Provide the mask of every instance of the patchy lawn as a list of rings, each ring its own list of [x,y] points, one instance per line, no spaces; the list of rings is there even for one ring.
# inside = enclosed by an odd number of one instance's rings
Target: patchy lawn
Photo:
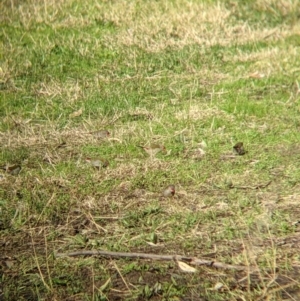
[[[1,43],[0,72],[0,166],[0,300],[7,300],[241,300],[300,300],[299,272],[300,168],[299,116],[300,70],[300,0],[278,1],[267,0],[245,1],[84,1],[3,0],[0,4]],[[181,260],[165,260],[130,258],[131,253],[145,253],[155,255],[182,255]],[[162,192],[168,185],[175,185],[175,195],[162,196]],[[84,251],[107,251],[107,256],[87,255]],[[242,151],[234,152],[234,145],[243,141]],[[84,252],[77,256],[67,256],[73,252]]]

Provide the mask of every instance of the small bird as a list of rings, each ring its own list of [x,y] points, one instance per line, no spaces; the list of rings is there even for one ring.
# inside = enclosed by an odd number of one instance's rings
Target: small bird
[[[154,144],[149,144],[151,145],[142,146],[138,146],[140,147],[147,153],[151,156],[151,157],[156,155],[157,153],[161,152],[166,153],[166,149],[164,145]]]
[[[93,167],[99,170],[100,168],[104,168],[108,166],[109,164],[108,160],[104,159],[96,159],[86,158],[86,162],[90,163]]]
[[[243,145],[243,142],[239,142],[237,143],[233,146],[233,150],[236,155],[244,155],[246,152]]]
[[[168,185],[162,192],[162,196],[165,197],[171,197],[175,195],[175,185]]]
[[[21,165],[17,164],[9,166],[8,165],[0,167],[0,168],[4,170],[8,173],[15,176],[19,174],[21,170]]]
[[[96,138],[100,139],[104,139],[109,137],[110,136],[110,132],[107,130],[99,130],[101,131],[92,132],[92,133]]]

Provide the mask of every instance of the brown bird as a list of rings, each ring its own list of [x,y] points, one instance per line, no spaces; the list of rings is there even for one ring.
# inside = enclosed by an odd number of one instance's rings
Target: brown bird
[[[100,139],[104,139],[109,137],[110,136],[110,132],[107,130],[99,130],[101,131],[92,132],[92,133],[96,138]]]
[[[108,166],[109,164],[109,162],[105,159],[96,159],[86,158],[86,162],[90,163],[93,167],[99,170],[100,168],[104,168]]]
[[[233,146],[233,150],[236,155],[244,155],[246,152],[243,145],[243,142],[239,142],[237,143]]]
[[[0,167],[0,168],[4,170],[8,173],[15,176],[19,174],[21,170],[21,166],[17,164],[9,166],[8,165]]]
[[[151,157],[156,155],[157,153],[161,152],[166,153],[166,149],[164,145],[154,144],[149,144],[151,145],[142,146],[138,146],[142,148],[143,148],[145,152],[149,154]]]
[[[171,197],[175,195],[175,185],[170,185],[168,186],[163,190],[162,195],[164,197]]]

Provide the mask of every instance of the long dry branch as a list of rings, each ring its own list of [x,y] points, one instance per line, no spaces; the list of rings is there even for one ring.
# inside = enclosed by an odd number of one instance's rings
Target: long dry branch
[[[265,188],[270,185],[272,181],[270,181],[264,184],[258,184],[254,186],[237,186],[233,185],[229,187],[232,189],[232,188],[239,189],[250,189],[255,190]]]
[[[103,250],[85,250],[81,251],[67,253],[57,253],[55,257],[63,257],[72,256],[70,257],[79,256],[92,256],[99,255],[104,257],[125,258],[129,258],[148,259],[166,261],[182,261],[190,264],[199,266],[203,265],[223,269],[232,269],[242,271],[252,271],[256,270],[256,268],[248,266],[233,265],[215,261],[196,258],[197,257],[188,257],[180,255],[164,255],[145,253],[118,252],[107,251]]]

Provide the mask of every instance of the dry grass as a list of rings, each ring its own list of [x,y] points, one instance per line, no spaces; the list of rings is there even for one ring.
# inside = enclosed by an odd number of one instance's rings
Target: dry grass
[[[108,45],[116,45],[136,46],[141,47],[149,51],[160,51],[169,47],[177,47],[181,48],[186,45],[195,44],[205,47],[216,45],[220,45],[225,46],[234,43],[240,44],[249,43],[255,43],[269,39],[279,40],[298,33],[299,29],[298,24],[293,24],[293,27],[285,26],[278,28],[257,28],[248,24],[247,22],[241,22],[230,25],[232,21],[231,17],[239,10],[238,5],[233,2],[230,7],[224,3],[217,3],[215,4],[184,1],[172,3],[153,2],[146,6],[137,6],[131,2],[127,2],[125,5],[126,14],[124,14],[124,3],[112,6],[110,11],[103,14],[105,20],[109,20],[118,26],[124,29],[115,37],[106,36]],[[284,4],[272,3],[267,3],[267,1],[258,1],[255,6],[258,10],[268,12],[268,7],[272,13],[287,15],[296,10],[298,1],[290,2],[286,0]]]

